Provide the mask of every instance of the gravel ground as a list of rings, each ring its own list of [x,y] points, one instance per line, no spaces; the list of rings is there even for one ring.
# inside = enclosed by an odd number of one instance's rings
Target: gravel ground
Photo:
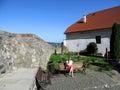
[[[47,90],[120,90],[120,76],[118,73],[117,75],[114,80],[114,78],[112,78],[104,73],[92,71],[90,70],[86,70],[86,74],[76,73],[74,73],[75,78],[74,76],[74,78],[67,75],[66,77],[64,74],[59,74],[53,75],[52,79],[51,77],[52,85],[48,85],[47,88]]]

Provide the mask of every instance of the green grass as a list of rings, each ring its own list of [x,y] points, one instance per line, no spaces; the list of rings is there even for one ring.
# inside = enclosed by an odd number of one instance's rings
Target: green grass
[[[73,62],[83,62],[84,66],[85,64],[87,68],[91,68],[88,66],[93,65],[97,65],[99,68],[96,70],[101,72],[104,71],[111,71],[112,70],[112,66],[111,66],[107,63],[105,58],[104,57],[100,57],[99,55],[99,57],[95,56],[81,56],[83,55],[78,56],[77,54],[71,53],[65,53],[64,55],[58,54],[52,54],[50,58],[49,64],[53,64],[55,69],[58,70],[58,63],[62,62],[66,62],[66,61],[70,56],[72,58]]]

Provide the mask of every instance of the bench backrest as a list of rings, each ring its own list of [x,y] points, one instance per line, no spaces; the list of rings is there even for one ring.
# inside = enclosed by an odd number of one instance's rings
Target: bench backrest
[[[59,63],[58,66],[59,66],[59,70],[65,70],[65,63]]]
[[[83,63],[81,62],[74,62],[73,65],[73,69],[81,69],[83,67]]]
[[[81,62],[74,62],[73,65],[73,69],[79,69],[83,67],[83,63]],[[58,63],[59,69],[60,70],[65,70],[65,63]]]

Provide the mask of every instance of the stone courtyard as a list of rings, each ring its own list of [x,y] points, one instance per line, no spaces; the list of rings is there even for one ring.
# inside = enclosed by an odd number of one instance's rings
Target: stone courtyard
[[[117,75],[113,76],[113,78],[109,76],[104,73],[92,71],[90,70],[86,70],[86,74],[79,73],[75,73],[75,77],[74,78],[67,75],[66,77],[64,74],[59,74],[53,75],[52,79],[51,77],[52,85],[48,85],[47,88],[47,90],[120,90],[120,77],[119,72],[118,74],[115,70],[116,74]]]

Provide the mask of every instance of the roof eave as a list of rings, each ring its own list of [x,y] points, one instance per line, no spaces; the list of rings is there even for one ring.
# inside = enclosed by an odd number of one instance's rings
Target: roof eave
[[[109,29],[113,27],[106,27],[108,28],[103,28],[95,29],[85,30],[81,30],[69,32],[65,31],[67,32],[64,32],[64,34],[72,33],[83,32],[91,31],[98,30]]]

